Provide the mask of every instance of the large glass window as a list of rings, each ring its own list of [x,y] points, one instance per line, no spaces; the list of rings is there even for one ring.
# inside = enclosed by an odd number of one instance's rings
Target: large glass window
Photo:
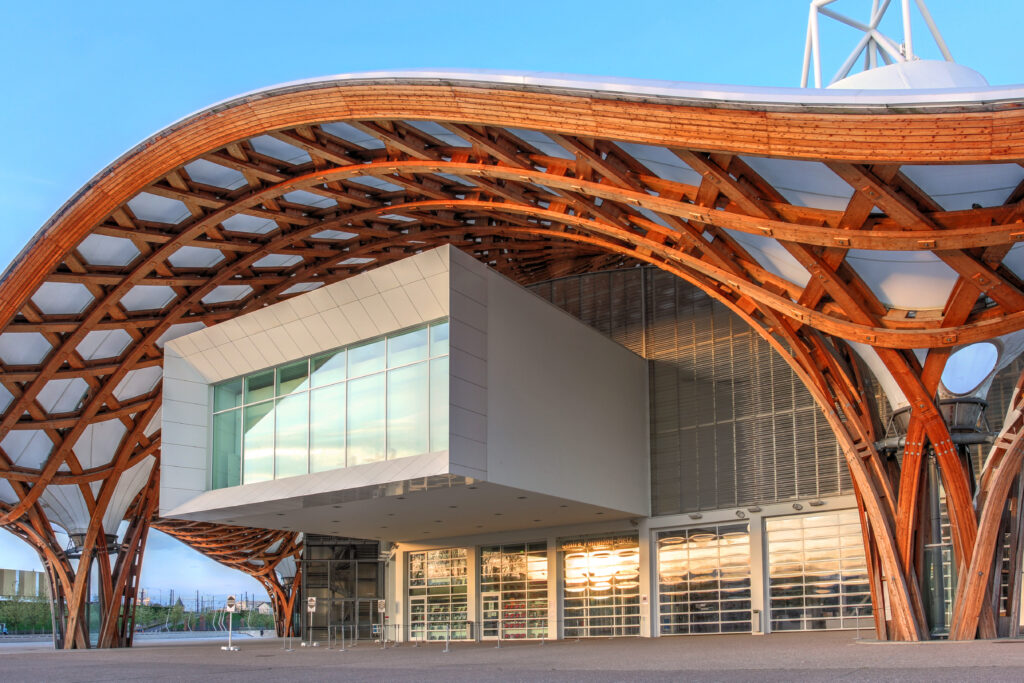
[[[665,635],[711,633],[749,632],[751,627],[749,528],[747,522],[659,532],[658,540],[659,612],[661,634]]]
[[[426,325],[220,383],[213,388],[213,445],[212,488],[220,488],[422,454],[448,449],[448,322],[444,320]]]
[[[866,569],[863,541],[857,510],[843,511],[768,519],[766,523],[770,578],[770,614],[773,631],[855,628],[859,618],[863,627],[871,624],[870,588]]]
[[[639,550],[638,539],[634,537],[578,540],[562,542],[564,566],[564,601],[565,637],[598,637],[640,635],[639,586]]]
[[[409,553],[409,626],[411,640],[452,640],[467,639],[471,637],[468,619],[468,565],[466,548],[455,548]]]
[[[542,639],[548,637],[547,621],[548,613],[548,586],[547,546],[545,542],[485,547],[481,548],[480,591],[482,614],[482,635],[484,639],[514,639]]]

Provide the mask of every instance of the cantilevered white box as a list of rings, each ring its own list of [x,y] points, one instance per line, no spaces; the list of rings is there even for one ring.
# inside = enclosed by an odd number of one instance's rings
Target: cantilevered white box
[[[647,375],[645,361],[458,250],[445,246],[364,273],[169,342],[165,349],[160,515],[194,520],[388,540],[407,540],[645,516],[649,514]],[[447,450],[211,490],[212,387],[219,382],[444,318],[450,322]]]

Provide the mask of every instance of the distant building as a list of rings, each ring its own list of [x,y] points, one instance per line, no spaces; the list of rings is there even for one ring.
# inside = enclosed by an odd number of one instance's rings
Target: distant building
[[[0,599],[23,598],[47,598],[49,594],[49,586],[47,578],[44,572],[40,572],[28,570],[0,569]]]

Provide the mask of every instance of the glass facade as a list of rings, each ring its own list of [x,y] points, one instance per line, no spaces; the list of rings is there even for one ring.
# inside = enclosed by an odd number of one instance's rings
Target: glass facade
[[[302,561],[302,583],[303,597],[317,597],[317,608],[312,617],[312,629],[309,639],[321,641],[327,640],[329,627],[345,627],[345,638],[369,639],[373,637],[375,628],[382,620],[377,608],[377,601],[385,597],[383,564],[379,558],[379,544],[375,542],[358,541],[327,536],[308,535],[306,539]],[[303,598],[303,610],[296,609],[303,633],[307,632],[311,616],[305,611]]]
[[[767,519],[765,525],[769,564],[770,614],[772,631],[817,630],[856,628],[860,618],[860,626],[872,628],[870,592],[859,516],[856,510],[842,511]]]
[[[466,548],[448,549],[409,553],[409,606],[409,636],[411,640],[460,640],[472,637],[468,614],[468,561]]]
[[[486,547],[481,548],[480,581],[482,636],[485,639],[525,639],[540,639],[548,637],[548,571],[546,542]]]
[[[212,416],[213,454],[211,487],[215,489],[434,452],[448,449],[448,321],[440,321],[262,371],[215,385]]]
[[[639,576],[639,547],[637,537],[627,538],[609,538],[565,541],[561,545],[564,565],[563,602],[565,627],[564,636],[568,638],[640,635]]]
[[[747,522],[658,532],[659,622],[662,635],[747,632],[751,631],[751,601],[750,536]]]

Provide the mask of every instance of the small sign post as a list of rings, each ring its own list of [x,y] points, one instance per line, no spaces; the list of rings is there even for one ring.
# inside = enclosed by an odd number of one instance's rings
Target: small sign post
[[[232,595],[228,595],[225,605],[225,610],[229,615],[228,644],[227,646],[222,646],[221,650],[232,651],[237,651],[240,649],[232,645],[232,619],[237,605],[236,598]]]
[[[309,633],[307,639],[301,644],[304,646],[316,647],[317,644],[312,639],[313,618],[316,608],[317,598],[312,596],[307,598],[307,611],[309,615]]]

